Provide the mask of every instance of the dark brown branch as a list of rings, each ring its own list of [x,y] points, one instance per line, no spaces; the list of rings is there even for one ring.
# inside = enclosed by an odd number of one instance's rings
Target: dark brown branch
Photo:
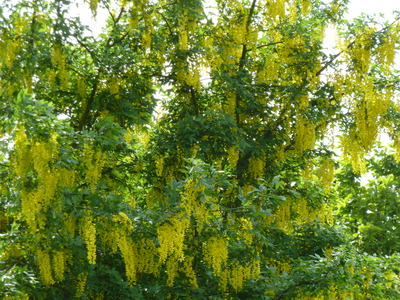
[[[355,38],[345,49],[336,54],[327,62],[325,64],[316,74],[317,77],[319,75],[328,67],[342,54],[349,49],[354,46],[355,42]],[[394,25],[398,20],[396,20],[392,22],[392,23],[378,31],[379,32],[383,32],[387,31],[389,27]]]
[[[100,61],[95,55],[89,47],[82,41],[78,38],[76,36],[76,40],[79,44],[80,45],[84,48],[85,48],[85,50],[89,52],[89,54],[92,58],[92,59],[100,64],[101,63]]]
[[[110,7],[106,1],[103,1],[104,4],[109,14],[112,19],[114,24],[116,24],[116,20],[110,8]]]
[[[112,16],[111,11],[110,13],[112,17],[114,26],[115,28],[116,26],[120,20],[122,16],[125,11],[124,7],[122,7],[116,19]],[[111,35],[110,35],[106,43],[106,48],[110,47],[111,43]],[[112,44],[115,45],[115,43]]]
[[[331,58],[328,62],[326,62],[324,66],[316,73],[316,76],[318,76],[332,64],[345,50],[343,50],[333,56]],[[354,43],[353,41],[352,45]],[[348,48],[350,46],[349,44]]]
[[[81,131],[82,131],[85,126],[85,124],[87,121],[90,115],[91,108],[94,102],[94,100],[97,90],[99,79],[99,75],[98,75],[93,85],[91,93],[86,104],[86,106],[78,125],[78,130]]]
[[[168,22],[168,21],[162,13],[157,10],[156,12],[159,13],[165,22],[168,28],[171,35],[172,37],[173,33],[172,29],[169,23]]]
[[[257,0],[253,0],[251,5],[248,17],[246,24],[246,38],[251,23],[255,8]],[[246,57],[247,51],[248,53],[247,45],[245,42],[243,45],[242,52],[239,64],[239,69],[241,69],[243,68]]]
[[[211,210],[211,212],[229,211],[239,210],[246,209],[248,208],[245,206],[239,206],[241,207],[237,207],[229,208],[221,209]]]
[[[254,48],[248,49],[247,51],[249,52],[254,50],[255,49],[259,49],[275,45],[283,43],[283,41],[278,41],[280,42],[272,42],[262,45],[257,46]]]

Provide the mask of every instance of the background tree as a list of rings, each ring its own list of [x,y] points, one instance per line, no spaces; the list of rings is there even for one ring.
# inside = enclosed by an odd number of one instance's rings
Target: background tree
[[[358,244],[359,249],[370,254],[391,255],[398,253],[399,245],[397,237],[399,236],[399,223],[397,214],[398,200],[399,202],[398,188],[399,184],[398,163],[393,153],[388,153],[388,149],[384,148],[375,148],[373,159],[368,159],[368,168],[371,178],[366,185],[362,183],[360,175],[353,172],[347,165],[338,176],[340,179],[340,190],[343,201],[339,209],[341,224],[345,226],[353,240]]]
[[[107,26],[99,36],[94,36],[69,11],[74,4],[67,1],[4,1],[1,7],[0,63],[2,152],[1,219],[1,297],[108,299],[222,298],[309,299],[335,298],[380,299],[398,298],[397,258],[359,254],[335,225],[333,211],[339,198],[346,198],[346,187],[358,186],[344,178],[338,193],[332,186],[336,161],[333,136],[338,135],[344,161],[349,163],[354,173],[360,174],[369,168],[365,158],[377,139],[379,131],[385,129],[393,140],[398,156],[400,151],[398,133],[397,73],[392,70],[399,37],[399,21],[381,24],[367,16],[347,23],[343,18],[346,1],[264,0],[217,2],[212,10],[202,1],[92,1],[88,3],[94,16],[100,8],[108,12]],[[340,36],[336,55],[323,48],[324,32],[329,25],[336,28]]]

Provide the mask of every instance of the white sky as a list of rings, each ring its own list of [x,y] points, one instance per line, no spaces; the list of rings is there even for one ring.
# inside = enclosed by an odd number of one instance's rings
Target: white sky
[[[393,16],[392,12],[396,10],[400,11],[400,0],[350,0],[348,7],[348,13],[346,14],[347,18],[354,18],[359,16],[363,13],[370,15],[382,13],[385,14],[385,19],[393,20],[394,16]],[[89,4],[81,2],[75,11],[73,8],[71,14],[76,14],[80,15],[84,24],[90,25],[92,29],[94,35],[98,35],[101,31],[102,27],[104,23],[104,19],[107,15],[106,10],[99,9],[97,19],[93,20],[91,13],[89,9]]]
[[[347,14],[349,18],[353,18],[358,16],[362,13],[368,14],[370,15],[375,14],[384,13],[387,19],[392,20],[393,16],[392,12],[396,10],[400,10],[400,0],[350,0],[348,7],[348,14]]]

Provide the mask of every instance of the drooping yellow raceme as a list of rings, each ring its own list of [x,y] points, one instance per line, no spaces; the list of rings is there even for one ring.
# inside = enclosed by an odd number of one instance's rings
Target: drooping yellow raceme
[[[171,218],[167,222],[163,224],[157,229],[159,244],[160,244],[159,251],[160,262],[165,262],[168,256],[172,256],[180,261],[183,261],[185,256],[184,254],[185,244],[184,245],[185,234],[188,229],[190,224],[190,220],[186,217],[184,213],[178,213]]]
[[[262,178],[262,176],[263,176],[266,163],[265,154],[263,153],[264,154],[260,157],[252,156],[249,160],[248,170],[251,177],[251,178],[255,179]]]
[[[142,273],[158,275],[159,271],[160,263],[156,259],[157,254],[158,256],[158,251],[154,241],[144,237],[136,242],[137,250],[137,273],[142,274]]]
[[[32,161],[30,148],[28,144],[28,139],[25,133],[25,127],[21,127],[16,131],[16,135],[14,141],[16,152],[14,163],[14,169],[17,175],[22,178],[27,175],[28,171],[32,168]]]
[[[334,165],[333,161],[327,158],[325,158],[322,163],[318,171],[318,176],[320,181],[324,187],[324,189],[328,192],[330,191],[334,177]]]
[[[295,144],[295,148],[298,153],[301,154],[305,151],[313,149],[315,145],[316,136],[315,133],[315,124],[313,124],[310,120],[306,120],[303,116],[301,116],[297,119],[295,127],[296,125],[295,131],[296,129]]]
[[[42,277],[43,283],[46,285],[51,285],[55,283],[54,279],[53,278],[52,270],[50,256],[48,251],[39,248],[37,251],[37,257],[39,269]]]
[[[199,194],[200,194],[205,190],[205,186],[197,182],[191,178],[186,182],[186,183],[184,188],[181,194],[181,202],[180,206],[186,211],[189,216],[200,204],[198,201]]]
[[[53,47],[51,55],[51,61],[54,68],[56,69],[57,75],[60,81],[60,86],[64,88],[67,88],[69,84],[69,80],[67,67],[66,60],[66,56],[63,52],[61,44],[57,43]]]
[[[52,262],[54,277],[57,281],[61,281],[64,280],[64,275],[66,267],[66,256],[64,252],[64,251],[57,250],[52,252]]]
[[[253,229],[253,225],[251,221],[247,218],[241,217],[238,221],[240,224],[240,229],[239,233],[242,237],[246,244],[250,246],[253,240],[253,236],[251,232],[249,232]]]
[[[91,145],[85,147],[83,155],[83,161],[85,165],[86,169],[85,173],[86,175],[86,181],[88,184],[91,192],[95,192],[96,186],[102,175],[102,170],[106,162],[106,160],[102,152],[95,150]]]
[[[138,259],[137,250],[129,236],[124,235],[120,235],[118,240],[117,241],[118,246],[121,252],[125,265],[125,269],[127,278],[130,285],[134,285],[136,283],[137,277],[137,261]]]
[[[80,298],[84,293],[86,288],[87,278],[87,274],[82,272],[83,273],[79,273],[78,276],[77,280],[75,296],[76,298]]]
[[[235,168],[239,159],[239,151],[237,146],[232,146],[227,149],[227,158],[229,165],[233,168]]]
[[[96,262],[96,226],[92,215],[90,211],[87,211],[85,216],[83,218],[81,227],[81,231],[83,239],[86,245],[87,251],[87,258],[89,263],[91,264],[95,264]]]
[[[244,283],[251,278],[257,279],[260,273],[260,261],[255,259],[250,262],[244,265],[240,264],[237,261],[228,267],[224,268],[219,277],[220,279],[219,286],[222,291],[227,291],[228,284],[236,291],[240,291],[243,287]]]
[[[207,266],[213,269],[214,273],[218,276],[220,276],[223,268],[228,258],[228,243],[226,239],[221,237],[213,237],[203,243],[203,254],[204,260]]]

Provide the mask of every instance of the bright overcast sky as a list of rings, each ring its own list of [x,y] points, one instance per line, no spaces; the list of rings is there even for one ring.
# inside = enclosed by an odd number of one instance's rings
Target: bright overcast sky
[[[354,18],[359,16],[363,13],[370,15],[375,14],[383,13],[388,20],[393,20],[393,16],[392,12],[396,10],[400,10],[400,0],[350,0],[348,7],[348,11],[347,18]],[[91,17],[91,12],[89,11],[87,3],[85,3],[82,8],[82,3],[78,9],[77,8],[77,13],[81,15],[83,22],[89,25],[94,25],[94,34],[96,35],[101,32],[102,22],[105,15],[107,15],[106,11],[99,11],[96,23]]]
[[[400,0],[350,0],[348,7],[349,11],[348,12],[348,17],[353,18],[358,16],[362,13],[368,14],[370,15],[375,14],[384,13],[388,20],[394,18],[392,13],[395,9],[400,11]]]

